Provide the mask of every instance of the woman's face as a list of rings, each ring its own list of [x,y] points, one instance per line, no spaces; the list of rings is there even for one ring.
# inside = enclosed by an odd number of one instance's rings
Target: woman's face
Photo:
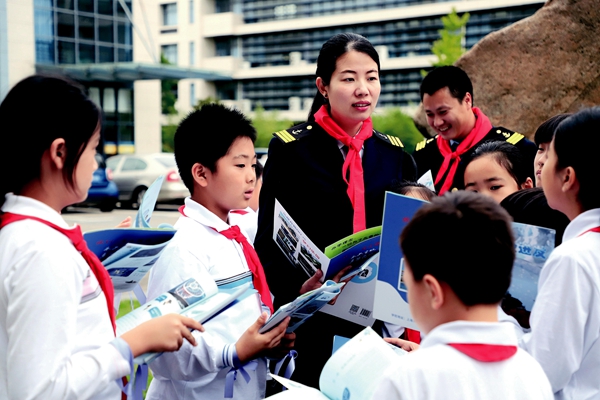
[[[376,62],[367,54],[352,50],[338,58],[329,85],[324,85],[322,78],[317,78],[317,85],[320,91],[329,100],[331,117],[344,129],[353,129],[363,121],[370,117],[376,106],[380,93],[379,71]],[[357,133],[352,132],[351,136]]]

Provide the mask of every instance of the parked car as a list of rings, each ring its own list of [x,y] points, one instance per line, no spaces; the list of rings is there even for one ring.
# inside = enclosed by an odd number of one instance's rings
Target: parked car
[[[88,192],[88,196],[84,202],[80,204],[83,205],[98,207],[102,212],[108,212],[113,210],[118,200],[119,192],[116,184],[111,179],[111,171],[107,169],[107,168],[104,158],[101,154],[96,154],[96,160],[98,164],[98,168],[94,172],[91,186]]]
[[[183,204],[183,199],[189,195],[189,191],[180,179],[173,153],[157,153],[146,155],[116,155],[107,159],[107,166],[112,172],[112,177],[119,190],[119,199],[123,205],[130,206],[134,208],[138,207],[148,187],[161,175],[165,175],[165,179],[162,185],[157,202]]]

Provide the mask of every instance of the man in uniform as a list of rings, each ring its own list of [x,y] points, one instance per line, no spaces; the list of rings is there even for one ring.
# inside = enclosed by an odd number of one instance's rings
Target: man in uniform
[[[437,193],[442,196],[447,190],[463,189],[464,162],[478,145],[487,141],[502,140],[517,146],[528,164],[532,165],[537,149],[536,145],[520,134],[502,127],[493,127],[488,118],[479,108],[473,106],[473,88],[470,78],[462,69],[454,66],[443,66],[432,70],[424,79],[420,88],[420,94],[428,123],[437,134],[434,138],[426,139],[417,144],[413,157],[416,163],[419,176],[431,171]],[[531,177],[535,176],[531,170]]]

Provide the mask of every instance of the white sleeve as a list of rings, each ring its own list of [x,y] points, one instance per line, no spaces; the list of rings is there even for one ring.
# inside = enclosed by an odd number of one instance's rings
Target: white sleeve
[[[35,249],[23,249],[23,254],[15,263],[4,284],[8,294],[7,321],[6,320],[8,339],[7,354],[8,376],[8,399],[87,399],[105,390],[108,385],[115,385],[114,381],[130,372],[129,364],[109,341],[100,344],[92,343],[86,350],[78,331],[83,328],[77,325],[84,277],[75,251],[67,255],[63,246],[35,243]],[[85,350],[73,352],[77,345]],[[105,301],[102,295],[95,300]],[[97,321],[88,321],[91,325]]]
[[[524,335],[519,344],[540,363],[550,382],[554,393],[564,388],[570,380],[573,373],[579,369],[584,355],[585,328],[588,320],[594,291],[592,282],[584,267],[578,263],[575,258],[563,253],[559,253],[561,249],[557,247],[543,268],[540,276],[538,294],[530,317],[531,327],[531,332]]]

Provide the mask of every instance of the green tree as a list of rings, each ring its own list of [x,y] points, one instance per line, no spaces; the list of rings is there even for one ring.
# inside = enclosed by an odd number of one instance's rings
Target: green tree
[[[257,139],[255,142],[255,147],[268,147],[270,141],[273,133],[293,126],[293,121],[286,119],[279,119],[278,112],[266,112],[262,106],[258,105],[255,110],[255,115],[252,122],[257,132]]]
[[[372,116],[373,125],[376,130],[385,134],[398,137],[404,145],[404,149],[411,154],[419,141],[423,140],[423,136],[416,127],[412,118],[404,113],[398,108],[385,108],[382,113],[374,113]]]
[[[175,103],[177,99],[177,87],[178,79],[165,79],[161,81],[161,102],[162,114],[169,115],[176,115],[177,111],[175,107]],[[161,54],[161,64],[171,65],[171,63],[167,60],[163,54]]]
[[[431,50],[433,54],[437,57],[437,61],[431,64],[435,67],[450,65],[454,64],[466,50],[463,44],[465,36],[465,27],[470,17],[470,13],[466,13],[461,16],[458,15],[455,8],[452,8],[452,12],[446,16],[441,17],[444,28],[438,31],[440,38],[433,43]],[[422,70],[421,75],[425,76],[427,72]]]
[[[178,125],[170,124],[168,125],[164,125],[161,127],[162,133],[162,152],[174,152],[174,135]]]

